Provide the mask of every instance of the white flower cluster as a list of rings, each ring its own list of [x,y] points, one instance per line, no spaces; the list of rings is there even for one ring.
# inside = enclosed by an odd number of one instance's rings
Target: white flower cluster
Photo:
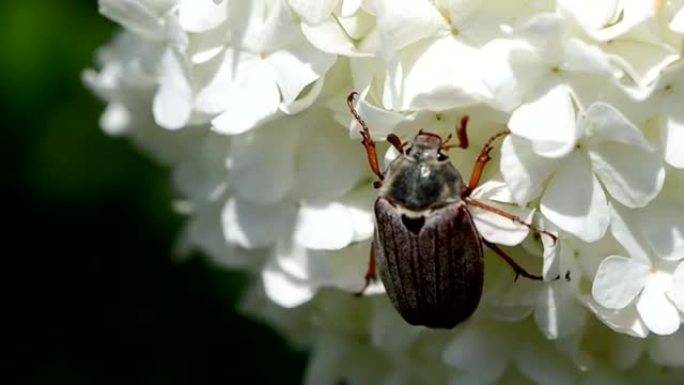
[[[244,306],[313,350],[307,377],[308,384],[482,384],[505,383],[571,384],[684,383],[684,243],[684,10],[679,0],[99,0],[101,12],[125,28],[98,56],[99,69],[85,72],[85,82],[108,103],[100,124],[109,134],[126,136],[171,168],[181,199],[176,207],[189,215],[184,245],[200,248],[217,263],[258,273],[259,281]],[[397,154],[383,140],[391,132],[409,141],[421,127],[446,137],[464,114],[471,118],[469,150],[451,150],[451,159],[467,180],[483,141],[506,126],[512,131],[497,148],[476,196],[559,234],[560,242],[555,245],[502,218],[473,208],[479,231],[490,240],[512,247],[507,251],[531,271],[544,271],[545,283],[522,279],[514,282],[512,269],[495,257],[487,256],[485,291],[479,309],[472,318],[448,332],[405,325],[377,283],[362,300],[348,294],[362,288],[374,223],[371,208],[376,194],[359,133],[344,101],[353,89],[361,94],[357,106],[387,162]]]

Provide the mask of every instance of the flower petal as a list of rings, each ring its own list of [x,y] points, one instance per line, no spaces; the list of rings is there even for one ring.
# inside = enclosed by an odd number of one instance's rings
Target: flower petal
[[[267,53],[280,49],[304,39],[300,30],[299,23],[294,22],[291,9],[286,0],[274,0],[272,1],[253,1],[247,6],[240,6],[236,3],[232,4],[229,24],[233,24],[234,35],[230,37],[233,44],[255,53]],[[243,33],[242,28],[246,28]]]
[[[347,33],[337,21],[333,19],[329,19],[317,25],[301,24],[302,32],[309,42],[322,52],[326,52],[330,54],[340,55],[352,57],[371,57],[372,53],[362,51],[355,45],[355,41],[351,39]]]
[[[309,114],[310,116],[303,120],[300,116],[300,121],[304,124],[310,123],[314,128],[306,133],[306,142],[300,146],[297,158],[297,177],[294,186],[300,199],[311,201],[330,201],[338,198],[348,193],[363,176],[367,175],[367,161],[362,147],[358,142],[349,140],[344,128],[336,123],[326,110],[326,113]]]
[[[342,4],[340,14],[344,17],[349,17],[357,13],[361,8],[363,4],[364,0],[341,0]]]
[[[675,15],[669,25],[669,28],[673,31],[682,34],[684,34],[684,7],[682,7]]]
[[[522,45],[519,41],[507,39],[496,39],[483,46],[480,50],[482,56],[483,76],[483,82],[493,97],[492,103],[499,109],[507,111],[511,111],[515,108],[520,105],[522,98],[520,84],[508,61],[512,51],[516,49],[526,49],[527,45]]]
[[[661,159],[656,153],[643,151],[633,147],[617,143],[604,142],[597,146],[593,146],[589,151],[593,169],[610,195],[624,205],[632,208],[645,206],[659,194],[665,182],[665,171]]]
[[[448,25],[435,7],[426,0],[379,0],[374,2],[377,20],[377,25],[382,41],[382,49],[391,55],[406,46],[417,41],[436,34],[441,31],[448,31]]]
[[[573,0],[559,0],[558,2],[561,9],[568,11],[572,14],[579,24],[585,28],[595,30],[602,29],[606,26],[611,25],[615,23],[621,10],[619,6],[621,5],[621,0],[615,0],[581,1]]]
[[[612,0],[590,1],[563,0],[560,6],[572,12],[579,23],[592,38],[601,41],[615,40],[624,35],[649,18],[653,17],[657,7],[657,3],[638,1],[620,1]]]
[[[319,0],[315,1],[305,0],[289,0],[289,3],[292,8],[302,19],[305,23],[312,24],[319,24],[330,17],[333,10],[337,4],[339,0]]]
[[[368,268],[370,248],[372,247],[369,241],[361,243],[356,243],[342,249],[331,252],[329,258],[322,258],[327,267],[328,273],[319,275],[322,277],[317,278],[321,285],[330,286],[335,286],[351,293],[356,293],[363,287],[365,282],[364,273]],[[381,285],[378,281],[372,286],[368,287],[364,294],[372,294],[385,292]]]
[[[654,333],[660,335],[670,335],[677,331],[681,322],[680,316],[678,310],[668,299],[665,294],[670,282],[669,276],[663,274],[651,274],[637,303],[636,306],[640,316],[648,328]]]
[[[243,199],[232,197],[226,203],[222,212],[222,227],[224,236],[227,241],[245,248],[252,248],[265,247],[274,243],[288,228],[295,216],[296,210],[293,204],[286,202],[281,202],[269,205],[255,205]]]
[[[161,17],[146,2],[138,0],[102,0],[98,2],[100,13],[119,23],[127,29],[152,40],[161,40],[164,36],[164,25]]]
[[[671,286],[667,294],[670,299],[677,307],[684,314],[684,262],[681,262],[677,267],[673,273]]]
[[[304,88],[325,74],[335,61],[335,57],[331,55],[317,50],[306,41],[296,45],[290,45],[286,49],[274,51],[267,56],[266,62],[271,65],[277,83],[284,103],[290,103],[295,100]]]
[[[251,76],[243,83],[239,84],[225,97],[228,102],[229,107],[221,114],[211,121],[212,127],[215,131],[223,134],[234,135],[240,134],[249,130],[273,115],[278,109],[280,102],[280,93],[276,85],[272,70],[265,70],[259,71],[260,75]]]
[[[502,143],[501,154],[500,169],[509,190],[518,204],[522,205],[532,200],[540,195],[543,184],[546,180],[560,164],[560,160],[543,158],[534,152],[532,146],[532,142],[526,139],[514,136],[507,136]]]
[[[615,63],[627,73],[638,86],[645,87],[657,80],[657,78],[666,67],[679,59],[679,52],[667,44],[663,44],[658,41],[655,43],[651,41],[646,41],[635,38],[630,39],[617,39],[603,45],[604,50],[610,57],[611,61]],[[650,2],[640,2],[636,1],[632,3],[640,3],[647,4]]]
[[[576,38],[571,38],[564,45],[564,61],[562,67],[563,70],[572,71],[578,71],[596,74],[606,76],[610,76],[611,72],[611,65],[608,58],[602,50],[597,46],[588,44]]]
[[[230,90],[226,91],[223,101],[227,108],[224,112],[212,120],[212,129],[220,133],[234,135],[246,132],[276,113],[280,102],[280,93],[276,84],[276,77],[271,67],[261,61],[247,74],[240,77]]]
[[[562,54],[562,45],[558,43],[563,41],[566,29],[565,20],[559,15],[551,13],[541,13],[532,17],[528,20],[519,28],[515,32],[538,50],[543,52],[543,56],[555,59]]]
[[[336,250],[348,246],[352,241],[354,237],[354,224],[350,213],[345,206],[339,203],[334,202],[327,204],[315,204],[305,203],[301,205],[297,217],[294,236],[296,243],[309,249],[324,250]]]
[[[478,231],[482,237],[491,242],[499,244],[511,246],[519,244],[526,238],[529,233],[529,228],[493,212],[487,211],[472,205],[468,207],[473,216],[474,221]],[[472,198],[482,201],[486,204],[496,207],[516,216],[529,223],[533,220],[534,210],[513,205],[505,205],[492,200],[499,194],[498,190],[505,188],[505,184],[501,182],[490,181],[483,184],[473,191]]]
[[[677,99],[666,102],[664,113],[662,117],[664,129],[665,153],[665,160],[672,166],[680,169],[684,169],[684,149],[682,144],[684,143],[684,111],[681,107],[681,99]]]
[[[485,378],[495,379],[501,376],[508,362],[508,355],[512,347],[511,345],[514,340],[514,336],[493,322],[468,323],[470,324],[457,330],[453,339],[445,348],[443,352],[443,359],[448,365],[471,372],[480,372]]]
[[[557,281],[550,284],[544,285],[540,291],[538,301],[535,309],[534,316],[536,323],[547,339],[557,339],[566,337],[579,331],[585,323],[586,315],[586,309],[577,302],[574,291],[561,281]]]
[[[610,220],[607,201],[604,193],[598,181],[591,171],[591,165],[587,155],[581,150],[566,160],[566,164],[553,176],[541,200],[540,207],[542,214],[560,228],[575,235],[586,242],[596,241],[604,235]]]
[[[611,233],[615,239],[619,242],[631,257],[640,260],[642,264],[651,264],[651,260],[647,251],[644,247],[645,242],[641,237],[641,233],[633,227],[638,222],[633,211],[626,210],[616,204],[611,204],[609,208],[611,220]]]
[[[215,28],[227,20],[227,1],[222,2],[217,4],[214,0],[181,0],[178,9],[180,25],[188,32],[203,32]]]
[[[301,280],[289,275],[281,270],[275,263],[271,262],[266,265],[262,271],[262,279],[266,293],[270,299],[279,305],[288,308],[296,307],[310,300],[316,292],[316,288],[305,281]]]
[[[105,132],[109,135],[116,136],[122,135],[128,133],[131,128],[132,119],[133,119],[131,112],[126,106],[121,103],[115,102],[110,102],[107,106],[100,119],[100,125]]]
[[[366,123],[374,141],[384,141],[389,134],[394,132],[398,124],[402,123],[406,120],[406,116],[395,111],[384,109],[372,104],[362,95],[358,100],[356,106],[357,111]],[[352,118],[350,126],[350,136],[356,138],[360,138],[360,134],[361,128],[358,122]]]
[[[314,103],[320,95],[324,85],[325,85],[325,77],[322,77],[317,80],[303,89],[296,97],[296,99],[289,103],[281,103],[279,107],[280,111],[288,115],[295,115],[305,110],[314,104]]]
[[[186,125],[190,117],[192,111],[193,93],[188,77],[186,66],[180,54],[170,48],[165,51],[160,64],[160,86],[154,98],[153,111],[155,121],[161,126],[168,129],[179,129]]]
[[[256,204],[270,204],[281,200],[292,187],[295,176],[295,151],[299,132],[287,126],[284,119],[235,137],[231,141],[228,160],[232,180],[237,182],[232,186],[241,197]]]
[[[631,122],[617,109],[611,105],[603,102],[594,102],[588,109],[585,116],[580,123],[589,139],[591,144],[596,144],[597,147],[602,146],[606,141],[617,142],[624,144],[633,145],[644,151],[653,151],[653,146],[646,139],[640,129]]]
[[[256,55],[248,52],[235,50],[229,47],[219,55],[215,56],[203,65],[195,67],[195,74],[201,85],[197,91],[195,102],[195,108],[200,112],[211,115],[218,114],[231,107],[227,95],[231,94],[241,81],[241,77],[247,78],[252,70],[258,67],[262,59]]]
[[[346,196],[341,201],[348,209],[351,217],[354,229],[354,236],[353,241],[356,242],[366,240],[373,236],[375,222],[374,220],[373,203],[377,196],[376,191],[369,185],[359,187]]]
[[[630,304],[643,289],[651,266],[641,263],[637,260],[615,255],[613,255],[604,259],[598,269],[593,281],[592,294],[597,303],[606,308],[611,309],[621,309]]]
[[[246,260],[243,253],[238,253],[227,242],[221,230],[221,220],[220,215],[222,202],[217,201],[200,207],[193,215],[188,222],[185,231],[186,239],[182,241],[186,243],[180,247],[188,247],[199,251],[208,257],[210,261],[218,266],[231,269],[243,268],[246,264]]]
[[[649,331],[639,316],[635,306],[631,306],[618,310],[607,309],[596,303],[591,299],[589,300],[585,300],[585,305],[596,314],[597,317],[606,325],[615,331],[635,337],[644,338],[649,335]]]
[[[572,385],[577,383],[577,371],[572,362],[559,350],[550,350],[544,347],[545,341],[540,337],[534,336],[539,339],[526,338],[527,343],[522,345],[513,357],[517,367],[530,381],[530,383],[548,385]]]
[[[523,104],[512,113],[508,125],[512,133],[532,141],[534,151],[541,156],[552,158],[559,158],[566,155],[575,148],[579,133],[576,126],[574,107],[567,87],[560,85],[552,88],[533,101]]]
[[[638,216],[638,222],[640,233],[643,237],[644,241],[644,245],[648,245],[655,256],[661,259],[671,261],[676,261],[684,259],[684,215],[684,206],[680,203],[667,199],[663,198],[649,205],[647,210]]]
[[[418,110],[423,109],[440,111],[456,107],[472,105],[482,99],[487,92],[481,81],[481,63],[479,51],[449,36],[437,39],[421,41],[399,52],[396,58],[388,64],[388,79],[385,83],[383,103],[388,108],[398,110]]]

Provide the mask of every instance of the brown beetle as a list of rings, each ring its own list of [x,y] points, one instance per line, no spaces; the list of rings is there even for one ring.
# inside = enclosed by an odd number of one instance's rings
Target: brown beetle
[[[371,170],[380,179],[373,184],[380,191],[374,206],[376,224],[364,286],[358,294],[362,294],[379,272],[387,293],[393,305],[408,323],[435,328],[451,328],[472,315],[480,301],[484,278],[483,243],[492,249],[512,267],[516,275],[538,280],[543,277],[530,274],[495,244],[487,241],[479,233],[467,207],[471,205],[492,212],[551,236],[556,241],[555,236],[526,223],[516,216],[472,198],[470,194],[478,185],[496,139],[508,134],[508,130],[497,133],[486,142],[475,164],[469,183],[465,184],[459,172],[449,161],[446,151],[454,147],[467,148],[469,144],[466,129],[469,117],[463,117],[456,131],[459,143],[455,145],[448,144],[451,135],[444,141],[438,135],[420,130],[411,143],[404,143],[393,133],[386,140],[400,152],[383,173],[379,166],[375,145],[365,123],[352,104],[357,93],[353,92],[346,98],[349,109],[362,128],[361,134]]]

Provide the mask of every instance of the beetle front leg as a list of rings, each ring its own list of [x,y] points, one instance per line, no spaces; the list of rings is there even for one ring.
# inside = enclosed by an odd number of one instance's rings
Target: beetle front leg
[[[507,254],[497,245],[482,238],[483,243],[491,249],[507,262],[513,269],[516,275],[514,280],[517,280],[519,276],[522,276],[534,280],[543,280],[543,277],[541,276],[534,275],[528,272],[521,266],[511,257]]]
[[[493,148],[493,142],[500,137],[504,136],[510,133],[509,129],[499,132],[491,137],[489,139],[484,145],[480,153],[473,169],[469,183],[463,195],[465,197],[469,196],[472,191],[478,186],[486,165],[491,159],[490,153]]]
[[[364,277],[365,279],[365,283],[361,290],[354,294],[358,297],[361,297],[372,282],[373,282],[377,279],[376,272],[375,249],[374,240],[371,244],[369,260],[367,271]]]
[[[362,137],[362,144],[366,151],[369,164],[372,171],[380,180],[374,182],[374,187],[377,188],[381,187],[384,179],[384,175],[381,171],[379,165],[375,143],[372,139],[367,124],[361,117],[356,110],[354,106],[354,99],[358,94],[356,91],[349,94],[347,100],[347,104],[350,111],[359,124],[361,125],[362,129],[360,133]]]

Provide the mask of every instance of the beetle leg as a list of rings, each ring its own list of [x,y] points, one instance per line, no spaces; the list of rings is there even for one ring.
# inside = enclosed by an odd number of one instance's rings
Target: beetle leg
[[[534,275],[528,272],[521,266],[511,257],[507,254],[497,245],[486,240],[482,238],[483,243],[491,249],[498,255],[506,261],[513,269],[515,273],[515,280],[517,280],[519,276],[522,276],[534,280],[543,280],[543,277],[541,276]]]
[[[371,244],[369,260],[367,271],[364,277],[365,279],[365,283],[361,290],[354,294],[358,297],[361,297],[370,284],[376,280],[376,268],[375,253],[375,249],[374,244]]]
[[[497,139],[510,133],[510,130],[504,130],[492,136],[484,145],[480,153],[473,169],[469,183],[463,195],[465,197],[469,196],[472,191],[478,186],[486,165],[491,159],[490,153],[493,148],[493,142]],[[467,135],[466,137],[466,143],[467,141]]]
[[[470,117],[466,115],[461,118],[459,125],[456,128],[456,132],[459,143],[457,144],[447,144],[452,138],[451,132],[444,141],[442,145],[442,150],[448,150],[452,148],[457,147],[463,149],[467,149],[469,145],[469,142],[466,129]]]
[[[552,238],[554,245],[556,244],[558,240],[557,236],[532,224],[528,223],[524,221],[519,217],[515,215],[495,207],[474,199],[467,196],[465,199],[467,203],[482,209],[496,214],[509,219],[515,223],[525,226],[531,230],[535,231],[539,233],[544,234]]]
[[[384,176],[380,169],[376,149],[375,143],[372,139],[367,124],[361,117],[356,110],[353,103],[355,98],[359,93],[353,92],[348,95],[347,104],[350,111],[362,128],[360,132],[362,138],[361,142],[366,151],[369,164],[372,171],[379,179],[379,181],[374,182],[374,187],[379,188],[382,184]]]
[[[469,146],[469,142],[466,129],[467,129],[467,125],[470,117],[466,115],[461,118],[459,126],[456,131],[457,137],[459,141],[458,147],[462,149],[467,149]]]
[[[390,134],[387,136],[387,140],[399,153],[404,154],[404,145],[399,138],[394,134]]]

